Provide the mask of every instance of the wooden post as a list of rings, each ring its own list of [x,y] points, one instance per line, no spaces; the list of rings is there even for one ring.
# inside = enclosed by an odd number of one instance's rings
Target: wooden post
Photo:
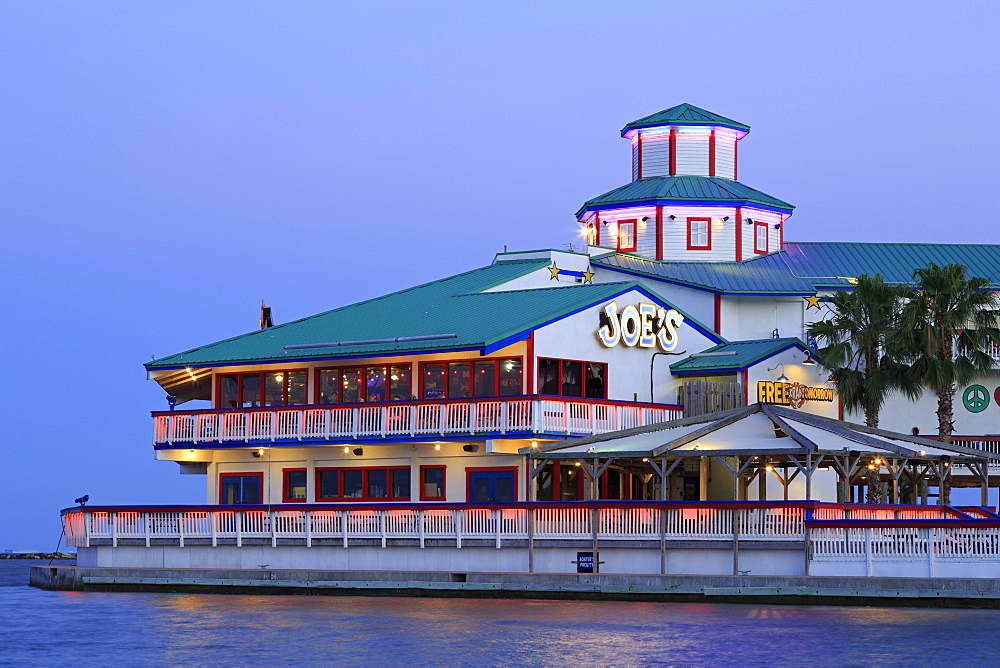
[[[767,500],[767,484],[766,469],[768,462],[768,458],[765,456],[759,460],[758,471],[758,500],[763,501]]]
[[[708,492],[709,464],[707,456],[701,456],[699,459],[699,501],[708,501]]]
[[[532,574],[535,570],[534,547],[534,522],[535,508],[529,508],[528,511],[528,572]]]

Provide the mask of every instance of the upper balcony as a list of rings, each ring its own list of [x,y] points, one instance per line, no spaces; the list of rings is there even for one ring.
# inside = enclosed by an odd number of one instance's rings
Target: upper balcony
[[[682,406],[540,395],[513,397],[441,400],[395,401],[390,402],[153,412],[155,446],[162,448],[217,444],[233,445],[240,444],[391,440],[432,440],[467,437],[475,438],[578,437],[649,425],[682,417]]]

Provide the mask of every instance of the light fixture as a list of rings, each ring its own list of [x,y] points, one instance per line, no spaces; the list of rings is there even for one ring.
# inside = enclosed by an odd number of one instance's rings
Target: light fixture
[[[781,224],[779,223],[778,223],[774,225],[774,229],[776,229],[777,230],[781,228]]]
[[[754,224],[754,222],[751,218],[747,218],[747,224],[750,225]]]
[[[767,371],[772,371],[777,369],[781,366],[781,373],[777,379],[777,381],[789,381],[788,377],[784,375],[783,363],[779,363],[774,367],[768,368]]]
[[[364,453],[363,448],[359,447],[360,448],[355,448],[352,453],[356,456],[363,456]]]
[[[765,470],[768,472],[773,472],[773,470],[774,470],[772,465],[766,465]]]
[[[644,217],[646,216],[642,217],[641,221],[644,223],[648,221],[648,217]]]
[[[253,450],[252,455],[253,457],[258,458],[262,457],[264,453],[264,449],[258,449],[254,451]]]
[[[537,448],[539,447],[537,442],[536,441],[532,441],[531,446],[533,448]]]
[[[804,365],[815,365],[816,363],[809,352],[807,352],[806,355],[805,360],[801,363]]]
[[[480,449],[478,444],[467,444],[462,446],[463,451],[473,453],[471,452],[476,452]]]
[[[279,383],[283,382],[283,374],[279,373],[275,375],[275,381]]]
[[[946,467],[950,466],[950,463],[946,461],[944,463],[943,461],[943,466]]]
[[[166,400],[171,411],[173,411],[178,402],[178,398],[173,395],[167,395]]]
[[[346,446],[345,446],[343,450],[344,454],[349,454],[350,452],[350,448]]]
[[[579,467],[580,465],[581,467],[581,463],[579,461],[575,463],[575,466]]]
[[[725,222],[727,222],[728,221],[730,217],[729,216],[725,216],[721,219]]]
[[[869,464],[868,467],[869,470],[875,470],[876,466],[873,464]]]
[[[695,443],[693,447],[694,450],[700,450],[701,447],[700,444]]]
[[[438,442],[438,444],[435,444],[435,451],[439,451],[441,450],[441,446]]]
[[[676,220],[676,216],[674,215],[669,215],[670,220]]]
[[[926,451],[922,450],[920,451],[919,452],[919,456],[926,456]]]

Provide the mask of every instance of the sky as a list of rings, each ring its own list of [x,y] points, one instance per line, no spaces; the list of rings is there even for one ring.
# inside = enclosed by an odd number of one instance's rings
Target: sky
[[[0,391],[3,463],[0,467],[0,549],[54,550],[60,531],[58,511],[86,492],[98,504],[204,503],[204,477],[178,475],[176,464],[153,461],[150,411],[166,409],[163,390],[145,378],[143,362],[255,329],[264,298],[280,323],[487,264],[497,251],[580,246],[573,214],[583,202],[630,181],[630,150],[618,132],[627,122],[686,101],[752,126],[740,147],[740,181],[796,205],[785,239],[803,241],[998,243],[983,197],[995,192],[1000,137],[988,124],[1000,114],[1000,77],[996,41],[1000,3],[990,2],[627,2],[174,2],[0,2],[0,254],[4,279],[2,340],[10,372]]]

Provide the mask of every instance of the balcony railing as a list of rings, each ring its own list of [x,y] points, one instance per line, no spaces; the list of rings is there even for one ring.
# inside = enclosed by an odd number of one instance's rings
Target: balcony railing
[[[583,436],[654,424],[683,417],[680,406],[541,396],[521,396],[514,398],[501,398],[396,402],[160,412],[153,412],[155,444],[239,443],[292,441],[361,440],[400,438],[442,438],[464,436],[495,436],[540,435]]]

